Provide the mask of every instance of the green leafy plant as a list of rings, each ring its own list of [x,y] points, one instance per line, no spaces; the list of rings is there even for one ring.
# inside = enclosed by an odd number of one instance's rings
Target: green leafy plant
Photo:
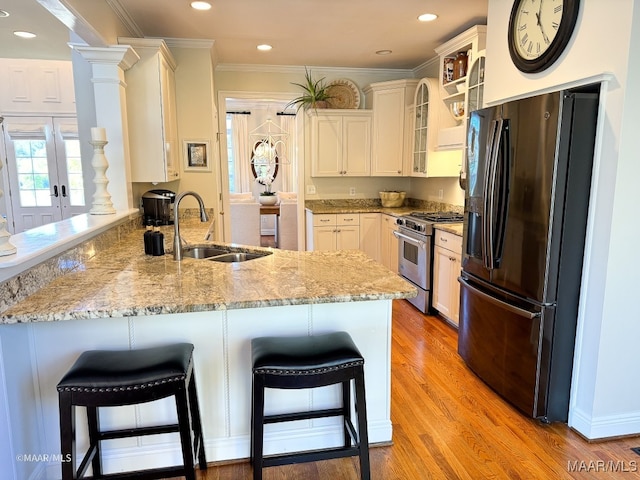
[[[312,78],[310,70],[305,67],[305,84],[291,82],[291,84],[301,87],[304,91],[302,95],[290,101],[286,106],[287,108],[295,105],[298,112],[300,108],[308,109],[309,108],[326,108],[326,103],[331,97],[328,92],[329,85],[324,84],[324,77],[316,81]]]

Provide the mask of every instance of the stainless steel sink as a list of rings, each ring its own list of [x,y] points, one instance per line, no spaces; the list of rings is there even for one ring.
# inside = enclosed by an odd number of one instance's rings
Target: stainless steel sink
[[[216,247],[208,246],[190,246],[182,248],[182,256],[191,258],[200,259],[205,259],[216,256],[224,255],[229,253],[228,250],[221,249]]]
[[[238,262],[242,262],[254,259],[263,257],[271,254],[271,252],[257,253],[238,252],[234,253],[229,253],[222,255],[209,258],[210,261],[223,262],[227,263]]]
[[[241,262],[262,257],[270,254],[273,252],[233,252],[213,246],[199,246],[187,246],[182,249],[182,257],[187,257],[197,259],[207,259],[213,261],[229,263],[236,262]]]

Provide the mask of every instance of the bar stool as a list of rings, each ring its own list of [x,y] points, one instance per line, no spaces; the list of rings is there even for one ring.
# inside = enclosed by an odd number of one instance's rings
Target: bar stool
[[[354,456],[359,456],[361,480],[370,480],[370,473],[364,376],[364,359],[347,332],[334,332],[320,335],[295,337],[266,337],[256,338],[251,341],[252,360],[253,364],[252,390],[251,459],[254,480],[261,480],[263,467]],[[343,416],[344,446],[267,456],[263,456],[264,425],[268,424],[335,416]],[[264,416],[264,400],[265,388],[286,389],[300,389],[320,387],[340,383],[342,386],[342,406],[335,408]],[[358,425],[357,433],[351,420],[351,380],[355,380],[355,407]]]
[[[82,479],[90,463],[93,468],[93,479],[157,479],[183,475],[188,480],[195,480],[194,451],[202,470],[207,469],[193,364],[193,344],[179,343],[165,346],[142,349],[117,351],[97,350],[83,352],[57,386],[59,394],[60,430],[62,462],[62,480]],[[179,432],[182,446],[183,465],[103,475],[101,461],[101,441],[111,439],[168,433]],[[175,397],[178,422],[173,424],[105,431],[100,431],[98,407],[111,407],[144,403],[171,396]],[[76,471],[75,406],[85,406],[87,411],[90,447]]]

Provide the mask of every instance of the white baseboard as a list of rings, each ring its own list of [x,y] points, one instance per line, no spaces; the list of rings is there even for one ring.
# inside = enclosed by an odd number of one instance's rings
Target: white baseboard
[[[587,439],[592,440],[632,435],[637,435],[640,431],[640,412],[636,412],[631,414],[603,416],[601,417],[594,417],[581,410],[574,408],[570,414],[569,419],[569,426],[577,431]]]

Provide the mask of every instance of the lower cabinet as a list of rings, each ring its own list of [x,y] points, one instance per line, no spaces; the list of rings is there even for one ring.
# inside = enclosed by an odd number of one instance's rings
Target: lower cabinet
[[[398,274],[398,264],[399,250],[398,240],[392,233],[397,230],[396,217],[391,215],[381,214],[381,224],[380,235],[381,257],[380,262],[393,272]]]
[[[360,221],[359,229],[360,231],[360,249],[376,261],[380,262],[381,259],[380,238],[381,213],[359,213]]]
[[[460,273],[461,265],[462,237],[436,229],[434,236],[435,241],[434,248],[433,279],[433,307],[442,315],[457,326],[459,319],[459,307],[460,287],[457,279]]]
[[[358,249],[360,248],[360,234],[359,227],[360,223],[359,214],[319,214],[315,215],[307,211],[307,242],[306,249],[309,251],[324,251]]]

